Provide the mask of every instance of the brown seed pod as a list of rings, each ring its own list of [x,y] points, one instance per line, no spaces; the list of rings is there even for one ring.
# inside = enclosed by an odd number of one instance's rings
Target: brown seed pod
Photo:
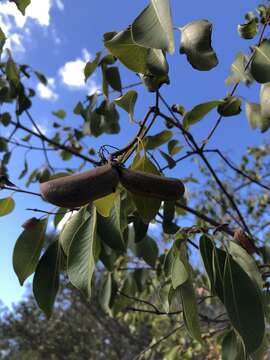
[[[80,207],[90,202],[114,192],[119,182],[119,176],[117,171],[111,164],[107,164],[83,173],[59,178],[45,182],[40,184],[40,190],[43,198],[50,203],[62,207],[69,208]]]
[[[179,179],[165,177],[153,174],[140,171],[136,171],[120,168],[119,167],[120,182],[126,189],[135,195],[150,197],[156,198],[162,200],[179,200],[184,193],[185,189],[183,184]]]
[[[246,235],[246,234],[241,228],[237,228],[234,232],[234,239],[247,251],[250,255],[254,254],[257,250],[257,249],[250,237]]]

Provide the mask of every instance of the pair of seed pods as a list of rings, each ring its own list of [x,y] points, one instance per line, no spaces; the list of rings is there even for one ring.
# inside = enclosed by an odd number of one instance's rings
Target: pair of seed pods
[[[109,163],[105,165],[97,167],[89,171],[82,173],[59,178],[45,182],[40,184],[40,190],[43,198],[50,203],[65,208],[71,208],[80,207],[90,202],[101,198],[114,192],[119,182],[130,192],[135,195],[156,198],[162,200],[178,200],[184,193],[185,189],[183,184],[180,180],[147,173],[140,171],[136,171],[123,168],[114,164]]]

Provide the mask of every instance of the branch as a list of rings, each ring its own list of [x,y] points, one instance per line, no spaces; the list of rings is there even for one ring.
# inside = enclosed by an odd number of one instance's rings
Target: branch
[[[1,185],[0,188],[0,190],[10,190],[14,192],[23,193],[37,196],[42,197],[42,195],[38,193],[25,190],[18,188],[6,186],[5,185]]]

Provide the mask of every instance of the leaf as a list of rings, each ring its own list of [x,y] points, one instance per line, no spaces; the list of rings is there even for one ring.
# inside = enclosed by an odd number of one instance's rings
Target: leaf
[[[47,224],[48,219],[46,217],[45,219],[38,221],[35,226],[24,230],[19,237],[16,242],[13,253],[13,267],[21,285],[23,285],[24,282],[36,269],[43,245],[45,239],[45,235]]]
[[[267,119],[270,124],[270,83],[265,83],[267,84],[262,84],[260,90],[260,101],[261,109],[260,107],[261,112],[261,116],[265,119]]]
[[[104,279],[103,280],[103,281],[99,295],[99,303],[104,312],[110,315],[112,314],[110,307],[110,302],[112,291],[112,277],[111,273],[108,273]]]
[[[169,70],[169,66],[163,51],[158,49],[148,49],[147,57],[146,59],[147,67],[150,73],[157,76],[167,76]]]
[[[153,198],[146,197],[134,195],[132,193],[132,198],[135,204],[140,216],[145,224],[147,224],[151,222],[155,217],[158,212],[161,205],[161,200]],[[132,165],[132,169],[154,174],[159,175],[160,175],[159,171],[157,169],[154,164],[150,161],[146,155],[142,157],[136,162],[136,163]]]
[[[215,292],[218,296],[220,300],[224,303],[224,272],[227,255],[227,253],[219,248],[213,247],[212,260],[213,272],[214,286]]]
[[[179,142],[179,141],[174,139],[170,141],[169,140],[168,147],[168,151],[171,156],[172,156],[178,153],[183,147],[184,146],[178,146]]]
[[[194,106],[193,109],[188,112],[185,113],[183,120],[183,124],[185,128],[187,128],[191,125],[195,124],[201,120],[212,110],[221,104],[222,104],[222,101],[216,100],[215,100],[207,102]]]
[[[94,204],[99,214],[104,217],[109,217],[116,197],[117,196],[117,192],[115,192],[99,199],[94,201]]]
[[[213,259],[213,252],[214,246],[211,239],[207,236],[206,235],[202,235],[200,239],[199,247],[200,249],[200,253],[204,266],[205,271],[206,271],[211,289],[213,293],[214,283]]]
[[[87,212],[87,207],[82,207],[80,210],[73,215],[71,217],[64,226],[59,236],[59,242],[60,242],[64,252],[67,256],[69,249],[70,245],[74,237],[76,232],[83,223],[88,219],[89,215],[88,210]]]
[[[192,283],[188,280],[178,288],[181,296],[184,320],[186,328],[191,337],[196,340],[200,342],[202,341],[200,328],[198,310],[196,298],[194,290]]]
[[[5,216],[9,214],[14,210],[15,206],[15,202],[12,197],[8,197],[0,199],[0,217]]]
[[[189,23],[182,28],[180,28],[182,34],[181,41],[180,50],[180,54],[186,54],[188,60],[193,67],[198,70],[202,71],[206,71],[210,70],[218,65],[218,58],[211,45],[212,25],[209,21],[205,20],[198,20]]]
[[[94,252],[94,243],[96,240],[96,229],[97,221],[96,210],[93,205],[91,211],[91,216],[83,223],[76,233],[70,245],[68,253],[68,259],[67,272],[70,282],[77,288],[84,293],[84,294],[90,300],[91,292],[91,283],[95,265]]]
[[[164,201],[163,206],[163,225],[162,223],[164,233],[169,234],[174,234],[178,231],[179,227],[173,222],[175,215],[175,201]]]
[[[164,272],[166,277],[172,276],[171,275],[173,263],[175,257],[173,245],[167,253],[166,253],[164,262],[163,267]]]
[[[267,131],[270,126],[270,119],[269,119],[262,117],[261,112],[261,108],[260,104],[250,102],[246,102],[246,114],[249,124],[253,130],[254,129],[258,128],[260,129],[262,133],[266,131]]]
[[[241,37],[245,39],[252,39],[257,35],[258,29],[258,24],[255,18],[254,18],[249,21],[249,22],[244,24],[238,25],[238,32],[240,36]]]
[[[85,82],[87,81],[89,77],[93,74],[97,67],[99,63],[101,55],[101,52],[97,52],[96,55],[95,59],[91,62],[92,61],[87,62],[87,64],[85,66],[84,70]]]
[[[135,248],[136,256],[143,259],[147,264],[154,268],[157,260],[159,251],[158,247],[156,243],[151,237],[145,235],[144,239],[139,242],[135,243]]]
[[[120,195],[117,195],[115,199],[114,203],[111,209],[110,216],[106,218],[98,215],[97,220],[97,230],[98,234],[103,242],[110,247],[115,250],[122,252],[126,250],[126,244],[125,244],[121,227],[121,202]]]
[[[144,223],[142,220],[139,216],[135,216],[133,223],[134,229],[134,240],[135,244],[141,242],[147,234],[148,229],[149,225]]]
[[[176,161],[170,156],[164,152],[160,150],[159,150],[161,155],[166,161],[168,165],[168,168],[171,169],[175,167],[176,165]]]
[[[260,272],[259,271],[255,261],[253,257],[248,254],[246,250],[242,248],[243,247],[239,245],[233,241],[231,241],[229,245],[229,252],[232,256],[233,258],[242,268],[245,271],[258,287],[258,289],[263,289],[263,283]]]
[[[64,119],[66,118],[66,114],[65,110],[61,109],[59,110],[51,113],[54,115],[58,118],[60,119]]]
[[[122,92],[122,87],[120,75],[118,68],[119,67],[110,67],[105,70],[106,75],[106,78],[109,84],[112,88],[114,90],[120,92]]]
[[[238,343],[236,335],[233,329],[227,332],[222,341],[222,360],[235,360],[239,359],[240,360],[238,357]]]
[[[245,345],[246,350],[248,354],[251,354],[259,348],[263,340],[265,331],[264,317],[263,308],[260,296],[253,282],[241,267],[234,261],[229,254],[226,259],[224,275],[224,302],[227,312],[232,324],[241,337]]]
[[[134,120],[134,109],[137,99],[138,96],[136,91],[132,90],[131,90],[127,92],[127,93],[120,97],[116,99],[114,99],[114,101],[116,104],[117,105],[123,109],[129,114],[131,122],[132,121]]]
[[[151,2],[135,20],[132,24],[131,29],[133,38],[135,42],[142,46],[149,48],[161,49],[168,52],[173,53],[174,51],[174,39],[171,16],[170,4],[169,0],[151,0]]]
[[[42,84],[46,86],[47,84],[47,79],[41,72],[35,71],[34,72],[37,78]]]
[[[20,79],[19,74],[19,72],[15,63],[12,58],[10,52],[9,55],[8,59],[6,63],[6,67],[5,72],[6,70],[6,75],[9,81],[11,81],[15,86],[19,84]]]
[[[33,292],[38,305],[42,311],[46,314],[47,318],[51,316],[53,308],[56,295],[58,291],[59,285],[59,278],[61,259],[61,249],[59,245],[58,241],[54,241],[47,249],[41,258],[37,266],[34,277],[33,282]]]
[[[220,115],[224,117],[234,116],[240,114],[241,110],[241,99],[235,96],[227,96],[223,101],[218,107],[217,110]]]
[[[5,33],[3,31],[1,27],[0,28],[0,43],[1,41],[4,45],[4,43],[6,39]]]
[[[254,49],[254,55],[251,63],[250,70],[253,77],[258,83],[265,83],[270,82],[270,40],[264,40],[259,46],[255,46]]]
[[[31,2],[31,0],[13,0],[15,3],[18,9],[23,15],[25,15],[25,11],[27,7]]]
[[[131,34],[130,26],[128,29],[115,34],[112,38],[104,35],[104,44],[111,54],[118,58],[123,64],[131,70],[135,72],[142,73],[146,73],[148,69],[147,66],[147,61],[148,49],[144,47],[137,45],[134,41]]]
[[[171,274],[172,285],[174,289],[183,284],[188,280],[189,276],[184,264],[183,263],[180,259],[178,255],[176,254],[173,261],[172,265]]]
[[[244,82],[247,86],[251,84],[253,80],[253,78],[250,73],[250,70],[246,68],[248,60],[245,54],[244,54],[240,52],[236,56],[234,61],[231,66],[231,73],[229,77],[225,80],[226,85],[230,85],[235,84],[240,82]]]
[[[145,143],[145,149],[150,150],[152,150],[166,143],[172,138],[173,134],[172,132],[168,130],[165,130],[153,136],[147,136],[144,141]]]

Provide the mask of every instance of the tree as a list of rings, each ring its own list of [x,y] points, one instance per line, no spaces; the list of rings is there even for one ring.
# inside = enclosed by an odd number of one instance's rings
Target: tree
[[[136,327],[137,319],[149,317],[151,326],[158,324],[156,318],[165,317],[161,324],[164,334],[141,351],[136,358],[150,358],[157,347],[169,359],[180,358],[190,345],[195,356],[210,336],[213,346],[221,346],[223,359],[242,358],[259,359],[264,357],[269,343],[265,329],[269,308],[269,248],[266,244],[268,220],[264,212],[268,202],[269,181],[268,146],[249,149],[238,167],[225,154],[223,149],[212,149],[210,144],[223,118],[240,115],[242,102],[240,95],[236,95],[241,81],[249,86],[254,82],[260,84],[260,104],[246,101],[246,115],[252,128],[258,128],[263,132],[269,128],[269,60],[270,42],[265,36],[269,23],[269,5],[259,5],[256,10],[245,15],[246,23],[238,26],[239,35],[244,39],[255,39],[249,54],[239,53],[232,65],[231,74],[225,82],[233,87],[224,99],[216,99],[197,105],[187,112],[181,104],[171,104],[162,94],[162,86],[169,83],[169,68],[166,56],[175,49],[170,0],[153,0],[124,31],[104,33],[105,55],[98,51],[95,59],[87,63],[84,70],[86,80],[96,71],[101,71],[103,82],[102,93],[91,94],[74,106],[74,114],[82,119],[81,126],[65,124],[66,112],[62,109],[53,113],[58,119],[51,124],[55,130],[54,136],[44,135],[30,112],[35,93],[27,84],[27,79],[35,76],[46,85],[46,77],[29,66],[16,63],[9,50],[2,65],[0,100],[2,104],[13,104],[15,117],[8,111],[1,112],[1,124],[11,129],[10,137],[1,137],[1,149],[4,154],[1,164],[2,189],[38,197],[58,207],[49,210],[33,209],[44,214],[39,218],[33,217],[23,224],[24,229],[14,248],[13,261],[14,269],[21,284],[34,272],[33,291],[37,303],[47,317],[51,316],[59,285],[59,274],[64,271],[71,283],[89,300],[94,287],[98,292],[103,310],[110,316],[124,319],[128,300],[134,304],[128,308],[133,320],[131,326]],[[199,71],[209,71],[218,65],[218,58],[211,44],[212,24],[207,20],[196,20],[179,29],[181,33],[180,53],[187,57],[188,65]],[[26,186],[40,181],[40,193],[16,187],[8,178],[11,145],[30,151],[39,151],[45,157],[46,167],[32,169],[25,155],[25,166],[19,178],[27,177]],[[87,138],[120,133],[119,116],[126,111],[138,132],[122,149],[114,149],[105,144],[98,150],[88,149]],[[134,118],[138,93],[133,89],[136,84],[123,88],[121,81],[122,66],[139,75],[140,81],[153,96],[142,121],[137,124]],[[200,159],[199,172],[185,179],[167,178],[167,169],[175,168],[186,159]],[[203,141],[196,140],[191,128],[214,110],[218,113],[216,124]],[[48,219],[53,217],[55,228],[64,217],[66,225],[47,247],[44,243]],[[59,154],[64,163],[73,157],[80,161],[78,167],[58,172],[54,164]],[[11,195],[1,200],[1,216],[11,213],[16,203]],[[195,189],[187,199],[187,182],[198,182],[199,177],[204,183],[198,194]],[[183,334],[183,328],[189,334],[191,341],[181,335],[182,345],[168,342],[178,333]],[[221,170],[212,166],[211,157],[215,153],[226,167]],[[156,134],[151,133],[156,121],[163,121],[163,130]],[[159,238],[150,234],[150,223],[158,225]],[[193,218],[190,226],[178,226],[182,219],[187,219],[190,213]],[[23,13],[29,2],[16,1],[17,8]],[[204,268],[194,265],[193,259],[200,254]],[[185,153],[178,140],[179,132],[188,149]],[[88,172],[81,172],[88,163],[96,167]],[[14,139],[14,133],[21,136],[20,141]],[[4,46],[5,36],[1,33],[1,41]],[[33,128],[28,127],[25,120],[30,121]],[[162,160],[167,161],[165,166],[160,165]]]

